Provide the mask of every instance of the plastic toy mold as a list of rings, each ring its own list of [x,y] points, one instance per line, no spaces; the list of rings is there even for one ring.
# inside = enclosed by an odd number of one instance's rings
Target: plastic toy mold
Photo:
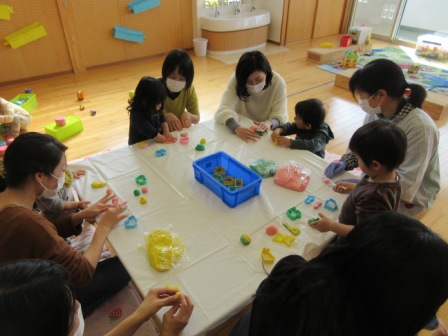
[[[214,174],[218,175],[222,175],[226,174],[226,171],[224,167],[222,166],[216,166],[214,169]]]
[[[304,202],[304,203],[308,205],[314,201],[315,201],[315,196],[309,195],[308,195]]]
[[[283,235],[282,233],[278,232],[277,232],[273,239],[274,242],[282,243],[289,247],[290,247],[293,242],[295,241],[295,237],[290,235]]]
[[[320,206],[322,206],[323,203],[320,201],[318,201],[318,203],[317,201],[313,207],[316,211]]]
[[[136,228],[138,224],[138,222],[135,216],[131,215],[126,220],[124,224],[125,228],[129,229]]]
[[[335,211],[338,210],[338,206],[335,200],[331,198],[330,198],[324,202],[324,208],[331,211]]]
[[[156,157],[161,157],[166,156],[167,153],[165,149],[158,149],[160,150],[156,150],[155,153]]]
[[[142,186],[146,184],[147,183],[147,179],[145,175],[139,175],[135,180],[137,184]]]
[[[298,227],[290,225],[287,223],[283,223],[283,226],[290,232],[294,235],[296,235],[296,236],[300,234],[300,229]]]
[[[302,214],[301,213],[296,207],[292,207],[286,211],[286,213],[289,219],[293,220],[300,219]]]
[[[270,249],[268,248],[263,248],[261,254],[262,262],[267,264],[271,264],[275,261],[275,257],[270,253]]]

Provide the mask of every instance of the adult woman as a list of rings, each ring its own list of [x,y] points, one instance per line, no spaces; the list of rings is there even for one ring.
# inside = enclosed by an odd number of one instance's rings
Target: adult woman
[[[69,273],[71,281],[77,289],[77,296],[83,305],[83,313],[90,313],[97,306],[117,292],[129,282],[130,278],[117,257],[99,262],[100,255],[107,236],[115,224],[127,215],[122,213],[123,205],[113,207],[106,204],[114,195],[107,196],[95,204],[82,211],[57,219],[52,223],[39,213],[33,210],[33,206],[38,196],[43,194],[50,195],[58,192],[64,182],[64,171],[66,167],[65,146],[52,136],[31,132],[19,135],[8,148],[4,157],[5,180],[6,188],[0,195],[0,228],[2,232],[0,236],[0,263],[20,259],[40,259],[51,260],[65,267]],[[82,218],[93,218],[104,212],[104,215],[99,222],[91,244],[84,254],[80,254],[66,242],[65,237],[80,234]]]
[[[40,260],[21,260],[16,262],[7,263],[0,265],[0,334],[17,336],[26,335],[43,335],[78,336],[84,335],[84,319],[80,309],[79,302],[75,300],[71,288],[69,275],[65,269],[53,262]],[[141,305],[127,318],[106,335],[108,336],[123,335],[133,335],[141,325],[160,309],[164,306],[173,306],[165,315],[160,335],[179,335],[188,322],[193,306],[187,296],[177,295],[174,289],[158,288],[150,290]]]
[[[184,128],[188,128],[193,124],[199,123],[200,119],[198,100],[196,92],[192,83],[194,76],[194,68],[193,63],[188,53],[182,50],[176,49],[170,52],[165,59],[162,68],[162,76],[161,80],[165,86],[167,93],[167,97],[165,101],[164,110],[170,131],[179,131]]]
[[[407,83],[400,67],[392,61],[384,59],[379,59],[371,62],[354,73],[350,80],[349,87],[354,96],[358,95],[361,108],[367,113],[364,124],[380,118],[389,119],[405,132],[408,144],[405,161],[401,164],[397,171],[402,178],[402,192],[399,212],[411,216],[415,216],[431,207],[440,189],[439,157],[438,153],[439,133],[437,127],[433,121],[421,108],[423,102],[426,97],[426,91],[419,85]],[[351,152],[342,155],[341,161],[329,165],[324,173],[331,178],[344,170],[351,170],[359,165]]]
[[[222,97],[220,105],[215,115],[215,119],[218,123],[225,124],[242,139],[246,141],[254,141],[260,137],[257,133],[238,124],[238,115],[242,115],[252,119],[257,126],[257,130],[261,132],[265,132],[287,122],[288,117],[287,112],[286,87],[284,80],[280,75],[273,71],[266,57],[260,51],[251,51],[243,54],[240,58],[236,67],[235,74],[231,76],[226,89]]]
[[[291,255],[280,260],[266,280],[261,283],[254,299],[251,314],[246,315],[237,328],[233,335],[360,335],[416,335],[435,314],[448,297],[448,263],[439,263],[448,257],[448,244],[419,221],[397,213],[387,212],[369,217],[354,228],[345,241],[329,247],[319,256],[308,262],[298,255]]]

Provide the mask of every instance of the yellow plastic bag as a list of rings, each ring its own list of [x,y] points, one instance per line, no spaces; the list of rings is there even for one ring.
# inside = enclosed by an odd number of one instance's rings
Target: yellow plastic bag
[[[146,248],[148,259],[152,267],[161,272],[170,270],[182,256],[184,252],[184,245],[182,239],[177,234],[164,230],[155,230],[146,236]]]

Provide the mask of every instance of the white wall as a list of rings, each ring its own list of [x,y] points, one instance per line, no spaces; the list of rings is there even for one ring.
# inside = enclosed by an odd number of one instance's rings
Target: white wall
[[[437,31],[440,30],[448,30],[448,22],[447,18],[448,12],[448,0],[407,0],[406,6],[402,20],[401,25]]]
[[[280,43],[281,33],[282,20],[284,0],[255,0],[255,5],[257,9],[259,8],[268,10],[270,11],[271,23],[269,27],[268,39],[275,42]],[[249,0],[244,0],[247,1]]]

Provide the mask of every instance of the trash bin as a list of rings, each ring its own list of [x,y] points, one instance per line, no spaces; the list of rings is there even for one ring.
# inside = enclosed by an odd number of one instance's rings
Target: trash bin
[[[194,40],[193,38],[194,48],[194,49],[196,56],[206,56],[208,39],[204,38],[195,38]]]

